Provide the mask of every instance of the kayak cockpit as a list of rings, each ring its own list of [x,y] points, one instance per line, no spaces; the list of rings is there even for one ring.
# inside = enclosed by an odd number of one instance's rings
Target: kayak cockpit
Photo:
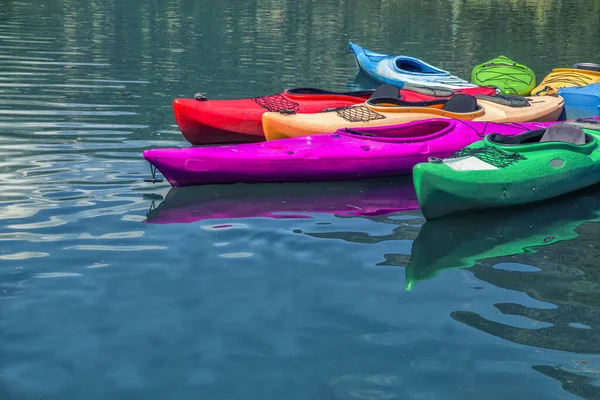
[[[284,90],[288,94],[297,96],[306,95],[322,95],[341,96],[345,96],[364,97],[370,95],[374,92],[372,89],[341,92],[324,90],[324,89],[305,87],[300,87],[296,88],[292,88]],[[395,89],[399,92],[399,88]]]
[[[441,120],[431,121],[423,120],[401,125],[380,127],[376,129],[370,129],[366,132],[359,129],[355,129],[345,128],[337,131],[338,134],[342,134],[349,136],[378,141],[407,143],[408,142],[418,142],[435,138],[446,134],[452,130],[456,125],[455,121],[449,119],[447,120]]]
[[[577,69],[581,69],[591,71],[600,72],[600,64],[592,63],[577,63],[573,65],[573,68]]]
[[[428,74],[443,75],[447,75],[447,72],[436,68],[421,61],[417,59],[411,57],[403,56],[399,56],[394,59],[393,64],[399,71],[407,73],[416,74]]]

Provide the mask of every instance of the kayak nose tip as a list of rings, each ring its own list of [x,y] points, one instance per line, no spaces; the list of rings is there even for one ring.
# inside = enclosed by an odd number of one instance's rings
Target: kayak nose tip
[[[154,165],[157,161],[158,159],[162,158],[165,154],[165,150],[163,149],[148,149],[143,151],[143,156],[145,160]]]
[[[144,150],[143,152],[143,156],[146,161],[151,162],[151,159],[153,159],[153,156],[155,151],[154,149],[150,149],[148,150]]]
[[[348,53],[355,54],[361,49],[361,47],[355,43],[351,41],[349,41],[348,44],[348,49],[346,50]]]
[[[183,98],[175,98],[172,102],[172,106],[174,111],[176,114],[183,111],[183,110],[187,110],[192,109],[193,105],[195,101],[191,99]]]

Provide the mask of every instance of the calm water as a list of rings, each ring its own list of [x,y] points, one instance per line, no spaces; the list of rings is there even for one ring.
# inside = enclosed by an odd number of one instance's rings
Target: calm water
[[[343,1],[63,0],[5,0],[0,2],[0,394],[2,399],[467,399],[600,399],[600,224],[600,189],[593,188],[576,197],[523,209],[424,223],[408,178],[343,183],[282,185],[240,185],[173,190],[166,184],[144,183],[150,172],[140,153],[150,147],[186,146],[172,115],[171,100],[201,92],[213,99],[270,94],[294,85],[342,89],[356,84],[354,59],[343,51],[349,39],[377,51],[415,55],[468,79],[472,66],[502,53],[532,67],[542,78],[553,66],[600,61],[599,31],[600,2],[592,0],[552,1]]]

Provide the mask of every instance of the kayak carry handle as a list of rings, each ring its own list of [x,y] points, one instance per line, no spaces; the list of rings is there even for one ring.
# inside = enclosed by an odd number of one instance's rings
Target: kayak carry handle
[[[197,93],[194,95],[194,99],[198,101],[206,101],[209,99],[201,93]]]
[[[156,177],[157,167],[151,164],[150,163],[150,167],[152,178],[146,178],[145,177],[144,182],[154,183],[158,183],[163,182],[163,179],[162,178],[158,178]],[[156,163],[158,163],[158,159],[156,159]]]

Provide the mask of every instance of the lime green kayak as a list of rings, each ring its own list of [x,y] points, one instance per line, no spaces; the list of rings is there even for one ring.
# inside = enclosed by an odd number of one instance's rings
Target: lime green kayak
[[[514,136],[491,134],[444,159],[432,158],[426,163],[417,164],[413,170],[413,180],[420,207],[425,218],[431,219],[478,210],[532,203],[573,192],[596,183],[600,182],[600,151],[598,147],[600,136],[600,121],[592,119],[581,119],[574,122],[559,123],[546,128],[533,130]]]
[[[536,85],[536,80],[535,73],[527,66],[518,63],[504,56],[500,56],[481,64],[475,66],[472,72],[472,82],[481,86],[494,86],[501,90],[502,93],[524,96],[529,96],[532,90]]]
[[[600,199],[598,195],[600,187],[594,186],[576,196],[566,196],[556,201],[548,201],[515,209],[501,209],[488,212],[474,218],[470,215],[461,215],[427,221],[422,227],[418,235],[413,242],[410,258],[405,273],[405,290],[412,290],[420,282],[435,278],[447,270],[469,268],[490,259],[534,252],[538,249],[574,239],[578,236],[576,229],[584,223],[600,220]]]

